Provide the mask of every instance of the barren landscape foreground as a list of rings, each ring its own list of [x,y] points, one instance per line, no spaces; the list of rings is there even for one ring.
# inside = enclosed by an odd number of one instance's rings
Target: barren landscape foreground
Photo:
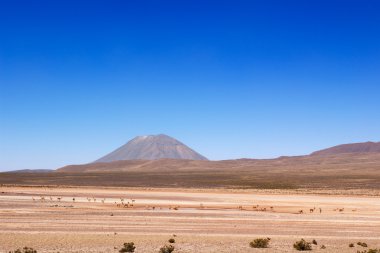
[[[0,252],[7,252],[26,246],[32,247],[40,252],[117,252],[125,242],[135,242],[136,252],[158,252],[160,247],[168,243],[168,239],[175,238],[175,252],[296,252],[292,244],[302,238],[311,242],[314,238],[319,245],[313,245],[313,251],[322,252],[351,252],[380,247],[380,202],[378,196],[359,196],[295,193],[278,190],[245,190],[165,189],[78,187],[30,187],[2,186],[0,197]],[[268,249],[251,249],[248,242],[261,237],[271,237]],[[366,242],[369,248],[358,246],[356,242]],[[354,243],[354,247],[350,248],[349,243]]]

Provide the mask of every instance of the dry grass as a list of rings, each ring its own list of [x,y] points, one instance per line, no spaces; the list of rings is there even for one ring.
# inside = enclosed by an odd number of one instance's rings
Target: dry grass
[[[60,172],[46,173],[1,173],[0,184],[37,185],[61,185],[84,186],[129,187],[190,188],[225,188],[248,189],[368,189],[380,189],[380,154],[356,154],[354,155],[288,157],[265,160],[251,160],[247,159],[224,161],[198,161],[176,160],[140,161],[123,161],[106,164],[94,164],[64,167]]]

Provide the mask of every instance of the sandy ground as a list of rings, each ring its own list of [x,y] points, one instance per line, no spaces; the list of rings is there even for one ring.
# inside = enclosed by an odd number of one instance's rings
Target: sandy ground
[[[353,249],[348,247],[348,243],[366,242],[370,248],[380,248],[380,198],[372,196],[354,196],[277,193],[251,191],[205,190],[150,189],[140,190],[136,189],[32,187],[0,187],[0,252],[5,252],[26,246],[32,247],[41,252],[117,252],[124,242],[134,241],[136,245],[136,252],[158,252],[159,248],[165,244],[169,238],[175,238],[175,252],[219,253],[224,252],[296,252],[292,246],[295,241],[304,238],[310,241],[315,238],[319,244],[313,247],[313,251],[322,252],[353,252],[366,249],[356,245]],[[270,249],[251,249],[248,242],[259,237],[271,237]],[[326,249],[320,249],[321,244],[326,245]],[[303,209],[303,214],[298,213]]]

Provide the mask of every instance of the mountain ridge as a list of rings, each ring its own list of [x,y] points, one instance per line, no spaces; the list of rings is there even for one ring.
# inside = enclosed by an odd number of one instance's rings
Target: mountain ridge
[[[316,151],[310,154],[312,156],[330,155],[337,154],[361,153],[380,153],[380,142],[375,142],[367,141],[369,142],[350,143],[346,144],[342,144],[324,149]]]
[[[241,173],[259,169],[270,173],[272,169],[284,168],[288,171],[306,170],[333,169],[351,167],[356,167],[359,173],[363,166],[369,166],[372,168],[380,169],[380,153],[357,153],[355,154],[345,154],[318,156],[309,156],[311,155],[288,157],[282,157],[271,159],[242,159],[217,161],[201,160],[168,159],[150,160],[127,160],[104,163],[92,163],[80,165],[70,165],[57,169],[57,172],[147,172],[153,171],[162,173],[194,171],[238,171]]]
[[[353,166],[358,166],[362,159],[369,161],[371,160],[380,166],[380,142],[365,142],[359,143],[343,144],[313,152],[309,155],[297,156],[282,156],[270,159],[251,159],[245,158],[229,160],[213,161],[202,159],[166,158],[166,157],[154,159],[137,159],[127,160],[129,159],[109,161],[105,158],[102,162],[101,159],[94,163],[79,165],[69,165],[58,169],[59,172],[84,172],[128,171],[174,171],[220,169],[254,169],[257,167],[268,167],[268,169],[278,166],[302,166],[306,167],[313,166],[319,167],[320,165],[335,168],[335,163]],[[126,144],[131,143],[139,142],[140,139],[152,138],[148,136],[141,136],[133,139]],[[179,143],[185,145],[168,136],[168,139],[175,144]]]

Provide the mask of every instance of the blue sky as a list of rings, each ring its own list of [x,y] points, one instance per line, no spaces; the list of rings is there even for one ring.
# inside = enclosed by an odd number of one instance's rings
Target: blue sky
[[[111,151],[137,135],[164,133],[176,138],[213,160],[239,158],[266,158],[284,155],[301,155],[323,148],[342,143],[380,140],[380,1],[323,1],[142,1],[40,1],[0,1],[0,170],[57,168],[64,165],[90,162]]]

